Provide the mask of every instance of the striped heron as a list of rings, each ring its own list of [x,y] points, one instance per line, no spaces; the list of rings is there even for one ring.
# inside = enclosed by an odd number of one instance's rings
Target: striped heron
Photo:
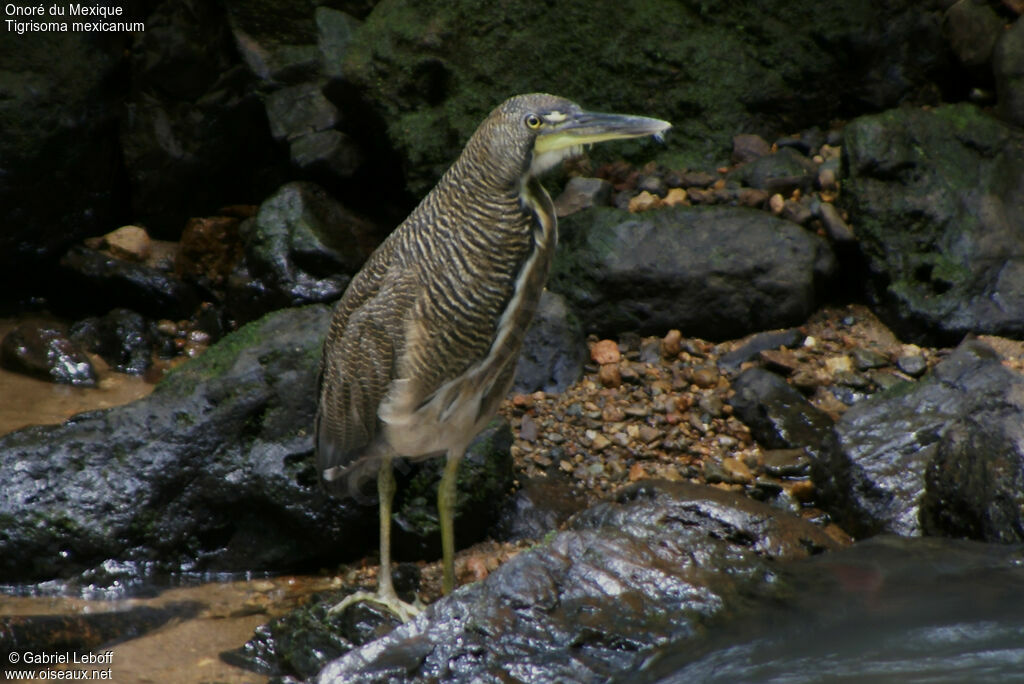
[[[467,446],[491,419],[510,388],[521,343],[547,280],[558,235],[553,203],[537,177],[596,142],[663,134],[671,124],[648,117],[587,112],[569,100],[544,93],[511,97],[492,111],[471,137],[459,157],[405,221],[374,252],[351,282],[336,308],[325,340],[321,364],[315,443],[318,470],[328,492],[351,495],[376,476],[380,521],[380,563],[377,594],[361,592],[347,597],[335,610],[366,599],[384,606],[406,621],[419,609],[400,600],[393,588],[390,567],[390,517],[395,485],[392,461],[397,457],[416,460],[447,454],[438,494],[443,560],[443,592],[454,590],[454,516],[457,468]]]

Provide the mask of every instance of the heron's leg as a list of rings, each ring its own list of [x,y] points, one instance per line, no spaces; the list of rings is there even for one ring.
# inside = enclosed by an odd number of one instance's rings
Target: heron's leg
[[[340,612],[352,604],[360,602],[371,602],[388,609],[404,622],[417,615],[421,612],[423,606],[406,603],[399,598],[393,587],[391,571],[390,536],[392,503],[396,487],[392,464],[392,455],[389,450],[382,458],[378,475],[380,540],[380,565],[378,573],[378,589],[376,594],[365,592],[355,592],[330,609],[330,613]]]
[[[457,473],[459,465],[464,453],[464,448],[452,449],[448,451],[447,460],[438,491],[438,506],[442,543],[443,581],[442,588],[445,595],[449,594],[455,589],[454,559],[454,532],[453,528],[457,493]]]

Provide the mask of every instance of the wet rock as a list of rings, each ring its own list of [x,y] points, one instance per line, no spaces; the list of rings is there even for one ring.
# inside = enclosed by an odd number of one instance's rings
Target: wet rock
[[[568,480],[554,474],[547,477],[527,478],[505,505],[494,530],[497,539],[506,541],[529,540],[541,540],[549,533],[560,528],[563,523],[584,507],[584,500],[573,495],[571,484]]]
[[[611,201],[612,184],[603,179],[582,177],[577,176],[569,179],[563,191],[554,201],[557,217],[564,217],[593,206],[608,206]]]
[[[98,354],[112,367],[121,372],[135,374],[143,374],[152,364],[153,342],[150,333],[150,325],[142,315],[128,309],[115,309],[103,317],[83,320],[71,327],[71,338],[88,351]]]
[[[833,422],[829,417],[809,403],[800,392],[792,387],[776,374],[760,368],[751,368],[740,374],[731,384],[736,393],[729,401],[734,410],[734,415],[750,428],[752,436],[765,447],[771,449],[804,449],[814,458],[821,458],[831,439]]]
[[[583,334],[577,319],[568,309],[563,296],[544,290],[532,322],[524,337],[522,350],[516,368],[513,390],[522,393],[530,393],[540,390],[547,392],[562,392],[581,377],[586,350]]]
[[[795,190],[809,191],[813,186],[817,177],[817,167],[812,161],[792,148],[782,148],[776,154],[763,156],[732,171],[728,177],[737,181],[746,186],[788,196]]]
[[[378,681],[529,679],[535,681],[584,681],[634,672],[656,645],[673,636],[689,635],[725,610],[741,604],[747,588],[758,585],[778,560],[802,558],[840,545],[809,523],[738,495],[684,483],[648,482],[626,488],[615,501],[598,505],[575,516],[569,528],[546,543],[516,556],[482,581],[462,588],[431,606],[424,615],[360,649],[356,649],[328,665],[316,680],[322,682],[345,680]]]
[[[320,490],[311,452],[316,380],[322,342],[331,313],[325,305],[278,311],[231,334],[198,358],[177,368],[148,397],[125,406],[82,414],[61,425],[28,428],[0,437],[0,469],[4,474],[4,494],[0,502],[0,582],[26,582],[73,576],[115,558],[155,573],[305,569],[325,567],[358,557],[376,545],[377,505],[330,497]],[[493,492],[478,482],[471,484],[497,508],[508,489]],[[476,541],[457,523],[458,544]],[[416,471],[402,461],[401,476],[413,477]]]
[[[672,327],[686,330],[688,334],[711,339],[726,339],[766,329],[784,327],[803,322],[819,301],[821,284],[835,271],[835,259],[825,241],[790,223],[752,209],[729,207],[672,207],[634,216],[612,209],[593,208],[565,218],[565,239],[558,250],[549,288],[564,295],[581,318],[585,330],[601,334],[626,329],[661,335]]]
[[[64,278],[59,294],[61,305],[84,313],[105,313],[112,307],[125,307],[156,318],[187,318],[199,304],[199,298],[194,288],[172,275],[144,265],[124,261],[85,247],[74,247],[60,260]]]
[[[321,188],[311,183],[295,182],[284,185],[263,203],[255,217],[243,223],[239,230],[244,250],[244,259],[239,263],[228,282],[228,308],[239,320],[247,321],[274,309],[306,303],[331,301],[339,297],[369,252],[365,244],[372,232],[371,226],[335,201]]]
[[[5,368],[52,382],[82,386],[96,386],[97,375],[88,357],[80,347],[68,337],[66,331],[57,326],[23,324],[6,334],[0,344],[0,360]]]
[[[821,221],[830,240],[837,245],[851,245],[856,242],[856,238],[851,228],[831,203],[821,202],[815,206],[815,214]]]
[[[902,354],[896,359],[897,366],[901,371],[913,377],[917,377],[924,373],[927,369],[927,361],[924,356],[919,353]]]
[[[845,127],[844,158],[847,171],[841,199],[851,215],[857,216],[857,235],[873,276],[871,294],[880,306],[880,315],[904,340],[956,344],[968,332],[996,334],[1018,338],[1024,336],[1024,240],[1019,219],[1024,213],[1024,195],[1014,189],[1024,184],[1024,135],[986,115],[970,104],[943,106],[931,111],[903,109],[858,119]]]
[[[348,13],[328,7],[321,6],[316,8],[315,15],[317,30],[317,42],[321,55],[321,69],[324,75],[331,78],[341,77],[345,54],[348,50],[354,37],[362,22]]]
[[[835,425],[836,441],[830,443],[823,457],[815,460],[813,477],[822,494],[821,503],[844,529],[859,537],[885,532],[911,536],[922,535],[922,501],[926,495],[929,472],[946,474],[941,495],[936,491],[933,496],[930,533],[943,533],[938,519],[956,519],[950,530],[966,529],[966,524],[955,512],[969,506],[962,500],[945,515],[938,511],[950,505],[953,490],[972,497],[970,505],[983,510],[991,493],[979,502],[977,480],[962,482],[960,487],[948,480],[958,472],[965,475],[971,470],[962,459],[975,458],[963,454],[964,447],[977,438],[979,447],[987,438],[990,451],[979,459],[978,478],[987,475],[988,462],[1011,464],[1020,458],[1006,448],[1005,434],[1013,434],[1012,422],[1021,416],[1006,400],[1024,387],[1024,382],[1007,369],[992,350],[979,342],[966,342],[919,383],[906,382],[855,404]],[[996,422],[978,427],[969,420],[971,416],[1003,416],[1009,423]],[[941,468],[936,461],[941,446],[944,460]],[[1006,472],[1011,487],[1016,467]],[[947,438],[953,425],[959,427]]]
[[[939,442],[935,456],[926,473],[926,491],[921,504],[922,533],[1003,543],[1024,543],[1024,380],[1019,375],[1000,373],[993,367],[992,372],[1001,381],[996,387],[986,388],[987,397],[979,402],[968,402],[972,407],[948,426]]]
[[[998,111],[1004,119],[1018,126],[1024,125],[1024,22],[1019,17],[1009,30],[1002,33],[993,54],[993,71],[995,76],[998,99]]]
[[[121,77],[123,54],[131,45],[130,33],[107,33],[102,41],[86,33],[29,32],[20,36],[9,30],[0,48],[0,63],[4,64],[0,78],[2,134],[0,144],[3,172],[0,176],[0,205],[5,208],[4,228],[0,233],[0,289],[5,296],[31,290],[44,275],[40,267],[54,260],[78,239],[108,231],[128,200],[120,183],[112,182],[119,172],[118,128],[127,80]],[[6,16],[10,20],[26,21],[30,17]]]
[[[732,351],[723,355],[719,358],[718,365],[720,369],[728,373],[734,373],[738,371],[743,363],[756,359],[761,352],[777,349],[781,347],[794,348],[803,342],[804,336],[798,328],[791,328],[786,330],[763,332],[753,335],[746,343]]]

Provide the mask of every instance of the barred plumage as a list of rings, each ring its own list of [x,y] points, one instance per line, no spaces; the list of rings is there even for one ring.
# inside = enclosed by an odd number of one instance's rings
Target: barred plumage
[[[466,446],[494,414],[510,386],[522,338],[536,308],[552,262],[557,236],[554,209],[536,175],[579,151],[584,143],[661,133],[669,124],[652,118],[588,114],[564,98],[541,94],[512,97],[493,111],[472,136],[459,158],[406,220],[377,249],[351,283],[337,307],[324,346],[316,423],[317,464],[327,488],[341,494],[357,494],[362,481],[376,474],[381,501],[381,593],[386,604],[402,612],[390,584],[387,527],[393,484],[390,465],[393,457],[419,458],[448,453],[449,462],[439,495],[445,563],[445,591],[451,590],[451,509],[454,503],[454,472]]]

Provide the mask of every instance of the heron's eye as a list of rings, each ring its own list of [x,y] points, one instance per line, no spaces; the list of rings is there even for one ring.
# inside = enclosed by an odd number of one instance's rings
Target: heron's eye
[[[536,115],[531,113],[526,115],[525,122],[528,128],[536,130],[541,126],[541,122],[540,118]]]

